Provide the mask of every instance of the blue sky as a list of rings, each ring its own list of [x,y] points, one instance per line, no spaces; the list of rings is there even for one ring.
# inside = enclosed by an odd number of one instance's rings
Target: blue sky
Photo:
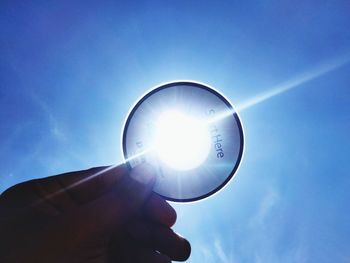
[[[192,242],[193,252],[189,262],[350,262],[350,191],[350,139],[350,5],[348,1],[274,1],[84,1],[72,3],[63,1],[35,1],[31,4],[3,0],[0,5],[0,191],[23,180],[96,166],[122,162],[120,136],[123,123],[130,106],[147,90],[160,83],[177,79],[191,79],[210,84],[222,92],[236,105],[250,105],[240,112],[246,135],[246,146],[244,159],[235,179],[219,193],[200,202],[175,205],[179,215],[175,228]]]

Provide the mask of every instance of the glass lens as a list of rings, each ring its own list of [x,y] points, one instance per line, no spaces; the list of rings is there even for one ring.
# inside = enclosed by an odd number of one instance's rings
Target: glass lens
[[[128,167],[132,168],[141,163],[147,162],[153,165],[157,171],[157,179],[154,191],[169,200],[182,202],[198,200],[207,197],[221,189],[233,176],[238,168],[242,157],[244,140],[241,122],[237,113],[225,97],[210,87],[199,83],[185,81],[187,82],[173,82],[162,85],[154,89],[142,97],[132,109],[125,123],[123,134],[123,154]]]

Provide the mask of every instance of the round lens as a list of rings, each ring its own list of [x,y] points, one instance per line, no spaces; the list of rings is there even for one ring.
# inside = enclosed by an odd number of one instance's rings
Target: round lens
[[[157,172],[157,178],[154,191],[169,200],[182,202],[198,200],[207,197],[221,189],[235,174],[241,161],[243,150],[243,130],[238,114],[224,96],[206,85],[194,82],[183,81],[164,84],[152,90],[141,98],[132,109],[126,121],[123,132],[123,154],[127,164],[130,169],[141,163],[147,162],[154,166]]]

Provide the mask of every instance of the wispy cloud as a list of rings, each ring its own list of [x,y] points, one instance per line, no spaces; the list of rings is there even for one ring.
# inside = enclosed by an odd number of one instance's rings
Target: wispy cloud
[[[230,239],[228,236],[222,237],[224,236],[215,236],[215,235],[205,242],[194,244],[194,246],[196,249],[189,259],[189,262],[198,263],[198,262],[203,263],[232,263],[239,262],[234,256],[232,247],[231,246],[231,242],[227,240]],[[225,247],[222,242],[222,241],[224,241]]]
[[[219,239],[217,238],[215,238],[214,243],[215,252],[220,261],[218,262],[227,263],[233,263],[232,256],[233,255],[228,255],[223,248],[221,243]]]
[[[262,200],[258,209],[257,213],[252,217],[250,221],[250,225],[255,225],[257,224],[262,225],[265,221],[268,215],[275,205],[279,202],[280,196],[277,190],[275,189],[270,188],[265,195]]]
[[[192,261],[194,262],[202,262],[204,263],[209,262],[207,263],[215,262],[216,260],[211,248],[206,245],[202,246],[201,245],[200,255],[198,259],[197,257],[197,260]]]
[[[308,246],[306,243],[304,236],[301,234],[299,234],[299,236],[298,241],[294,247],[291,251],[291,253],[292,253],[290,262],[298,262],[300,263],[309,262],[308,253]]]
[[[61,126],[52,112],[52,111],[45,101],[41,99],[38,95],[31,91],[30,96],[34,103],[38,105],[45,115],[45,117],[49,125],[49,128],[51,133],[57,140],[64,141],[66,140],[66,136]]]

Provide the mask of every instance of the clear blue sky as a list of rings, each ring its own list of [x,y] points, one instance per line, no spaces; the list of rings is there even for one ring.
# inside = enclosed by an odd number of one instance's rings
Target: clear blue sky
[[[159,83],[176,79],[191,79],[210,84],[222,92],[237,106],[253,98],[260,102],[240,111],[246,135],[246,149],[242,165],[235,179],[217,195],[200,202],[176,206],[179,216],[175,228],[192,242],[193,252],[189,262],[201,263],[210,262],[222,263],[251,262],[350,262],[350,138],[350,66],[348,62],[350,51],[350,1],[276,1],[267,1],[85,1],[73,4],[68,1],[35,1],[30,5],[20,1],[0,1],[0,191],[23,180],[96,166],[122,162],[120,137],[122,125],[130,107],[146,90]],[[280,87],[291,87],[296,83],[296,87],[261,101],[260,95]]]

